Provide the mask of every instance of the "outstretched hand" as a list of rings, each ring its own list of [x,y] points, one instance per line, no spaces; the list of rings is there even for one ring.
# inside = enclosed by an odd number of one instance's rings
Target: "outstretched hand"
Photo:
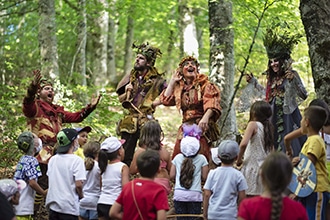
[[[182,75],[179,70],[176,70],[172,76],[172,80],[176,82],[181,80],[183,76]]]
[[[39,86],[40,84],[40,82],[42,77],[41,72],[40,70],[33,70],[34,78],[32,82],[32,85],[35,86]]]
[[[94,95],[92,96],[91,105],[92,108],[96,107],[98,104],[102,95],[100,93],[95,99]]]
[[[249,83],[250,82],[252,78],[254,78],[253,74],[252,73],[250,74],[245,74],[246,81]]]

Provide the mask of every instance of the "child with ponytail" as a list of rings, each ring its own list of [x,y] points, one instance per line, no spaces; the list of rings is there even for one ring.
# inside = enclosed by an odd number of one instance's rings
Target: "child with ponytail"
[[[98,220],[97,209],[97,203],[100,195],[101,187],[101,180],[100,169],[98,165],[98,155],[100,148],[100,143],[95,141],[91,141],[83,146],[84,161],[86,170],[86,180],[84,183],[83,188],[84,198],[80,200],[80,209],[79,220]]]
[[[175,210],[176,214],[201,214],[201,208],[203,199],[201,185],[201,180],[205,181],[208,173],[208,164],[207,160],[205,156],[199,153],[200,147],[200,143],[197,137],[187,136],[181,140],[180,148],[182,152],[175,156],[172,163],[170,174],[170,178],[175,180],[174,195],[173,197]],[[178,217],[177,219],[182,219]]]
[[[294,220],[306,220],[308,219],[306,211],[302,204],[287,197],[284,193],[288,185],[291,181],[291,179],[293,168],[292,164],[288,157],[283,152],[273,152],[266,158],[261,167],[261,177],[264,191],[261,195],[252,198],[244,199],[240,204],[238,212],[238,219],[241,220],[266,219],[277,220],[283,220],[287,219]]]
[[[107,137],[101,144],[100,151],[98,157],[99,166],[101,173],[102,182],[101,189],[101,194],[97,205],[97,209],[99,220],[109,220],[109,212],[111,207],[121,192],[124,185],[129,182],[129,167],[124,163],[122,161],[125,155],[125,151],[122,145],[124,144],[125,140],[119,140],[114,137]]]

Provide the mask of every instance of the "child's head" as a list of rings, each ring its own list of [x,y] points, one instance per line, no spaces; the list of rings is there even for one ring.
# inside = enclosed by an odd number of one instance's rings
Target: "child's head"
[[[218,149],[218,155],[222,163],[228,165],[233,164],[236,159],[238,155],[239,149],[239,147],[236,141],[228,140],[224,140],[219,144]]]
[[[272,115],[272,111],[271,107],[269,103],[265,101],[259,100],[260,101],[255,101],[252,105],[250,109],[250,120],[256,120],[262,122],[269,119]]]
[[[321,107],[317,106],[308,106],[304,111],[303,117],[301,121],[301,126],[303,133],[307,133],[308,128],[312,129],[315,132],[319,132],[325,123],[327,119],[327,114],[325,109]]]
[[[324,108],[327,114],[327,119],[324,125],[325,126],[329,126],[330,124],[330,110],[328,104],[324,101],[320,99],[315,99],[311,101],[309,105],[310,106],[319,106]]]
[[[150,149],[156,150],[160,150],[161,144],[161,140],[163,137],[163,132],[161,127],[157,120],[150,120],[145,123],[141,129],[139,140],[139,147],[144,147]]]
[[[152,178],[155,176],[159,169],[160,163],[160,157],[158,151],[153,150],[149,149],[150,150],[147,150],[138,155],[137,160],[137,167],[141,176],[144,177],[148,178]]]
[[[18,148],[23,151],[26,155],[31,155],[33,156],[35,152],[37,152],[40,147],[39,146],[40,144],[38,140],[40,139],[34,134],[31,132],[27,131],[22,133],[21,133],[18,138],[17,141]]]
[[[200,142],[197,138],[189,136],[185,136],[187,137],[182,138],[180,145],[180,149],[185,158],[182,163],[181,165],[180,178],[180,185],[185,188],[189,190],[192,185],[193,179],[193,176],[195,169],[192,158],[193,158],[198,154],[200,147]]]
[[[10,179],[1,179],[0,182],[0,191],[12,204],[17,205],[18,205],[20,196],[20,192],[26,187],[26,184],[24,180],[15,180],[17,181]]]
[[[190,158],[191,158],[197,155],[199,151],[200,147],[200,142],[197,138],[189,136],[185,136],[187,137],[182,138],[180,145],[180,148],[181,152],[185,157]]]
[[[272,217],[271,219],[279,219],[280,217],[282,206],[282,194],[286,189],[291,180],[293,168],[292,164],[288,157],[282,152],[271,152],[267,157],[261,166],[261,170],[260,173],[262,180],[263,185],[266,191],[269,191],[271,195],[272,205],[272,209],[271,213]]]
[[[84,144],[86,144],[88,140],[88,133],[92,132],[91,131],[91,127],[89,126],[85,126],[87,127],[80,128],[76,128],[76,132],[77,131],[79,136],[78,137],[78,141],[81,148]]]
[[[124,150],[123,145],[125,142],[125,140],[119,140],[118,138],[114,137],[108,137],[102,142],[100,146],[100,150],[98,155],[99,165],[101,172],[101,174],[105,171],[108,163],[108,160],[112,161],[118,159],[123,160],[125,155],[125,151]]]
[[[67,128],[63,128],[57,135],[57,144],[58,142],[57,153],[60,154],[67,154],[73,145],[76,147],[78,145],[78,141],[77,140],[78,134],[76,130],[75,129]]]
[[[83,151],[85,158],[85,164],[86,170],[90,170],[92,169],[94,165],[94,161],[98,156],[98,155],[100,148],[100,143],[96,141],[90,141],[83,147]]]

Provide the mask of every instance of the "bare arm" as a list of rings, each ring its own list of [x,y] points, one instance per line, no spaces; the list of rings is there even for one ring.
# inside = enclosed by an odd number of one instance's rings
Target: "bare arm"
[[[129,169],[127,165],[124,165],[122,168],[122,186],[123,186],[127,183],[129,182]]]
[[[123,212],[122,207],[119,203],[115,202],[114,203],[109,211],[109,214],[110,218],[115,219],[122,219],[123,217]]]
[[[203,213],[204,219],[207,219],[208,213],[209,201],[211,194],[212,194],[210,190],[208,190],[204,189],[204,193],[203,206]]]
[[[165,91],[164,96],[166,96],[167,97],[172,95],[174,90],[175,83],[181,80],[182,78],[182,76],[179,71],[175,71],[175,73],[173,74],[171,79]]]
[[[45,196],[47,195],[47,190],[42,189],[38,183],[35,179],[32,179],[28,181],[30,187],[35,190],[38,194]]]
[[[130,174],[134,174],[138,173],[137,163],[136,163],[138,155],[144,151],[145,151],[144,149],[140,148],[138,148],[135,152],[133,156],[133,158],[129,168],[129,172]]]
[[[299,129],[297,129],[291,132],[284,136],[284,144],[286,149],[286,153],[291,159],[293,155],[293,152],[291,146],[291,141],[294,139],[299,137],[303,135],[302,130],[300,127]]]
[[[242,200],[246,198],[245,190],[241,191],[239,191],[238,194],[238,206],[240,204]]]
[[[175,180],[176,173],[176,169],[175,165],[172,164],[170,172],[170,178],[171,180]]]
[[[84,197],[83,192],[83,181],[81,180],[77,180],[76,182],[75,180],[76,191],[79,197],[79,199],[82,199]]]
[[[202,180],[205,181],[207,177],[209,170],[209,169],[208,165],[204,166],[203,165],[201,172],[202,176]]]
[[[166,211],[164,210],[158,210],[157,213],[157,220],[166,220],[167,219],[166,215]]]
[[[245,131],[244,134],[243,138],[240,144],[240,150],[238,156],[237,162],[237,166],[240,166],[242,164],[243,156],[244,154],[249,141],[254,134],[256,133],[257,127],[257,123],[253,121],[249,122]]]
[[[208,124],[209,120],[212,116],[213,114],[213,110],[211,109],[207,109],[207,110],[204,114],[200,121],[199,120],[198,126],[204,131],[206,131],[208,128]]]

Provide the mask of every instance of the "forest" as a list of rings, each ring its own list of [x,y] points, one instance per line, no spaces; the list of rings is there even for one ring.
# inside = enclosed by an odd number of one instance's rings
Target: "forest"
[[[0,112],[0,161],[1,175],[6,175],[20,155],[15,142],[18,135],[26,129],[26,119],[22,113],[22,101],[33,75],[32,70],[40,69],[43,76],[53,79],[56,94],[55,102],[72,111],[77,110],[89,103],[92,95],[103,94],[98,108],[81,125],[92,125],[95,138],[102,135],[115,135],[116,122],[121,118],[123,111],[115,93],[116,86],[120,79],[132,69],[135,55],[131,47],[133,43],[147,42],[160,48],[163,56],[157,59],[156,66],[169,79],[182,57],[188,54],[197,57],[201,65],[201,72],[208,74],[210,79],[220,87],[222,95],[221,102],[223,113],[220,121],[222,138],[234,138],[241,133],[247,122],[245,114],[236,110],[241,89],[246,85],[244,75],[248,73],[258,78],[264,83],[265,78],[262,74],[267,67],[268,58],[263,43],[263,35],[268,27],[275,24],[286,24],[292,32],[301,33],[303,37],[291,53],[294,60],[293,68],[298,71],[309,93],[309,97],[301,106],[306,106],[312,98],[319,97],[330,103],[329,91],[330,75],[327,71],[330,67],[330,38],[328,34],[330,30],[330,2],[325,0],[207,0],[161,0],[155,1],[127,0],[0,0]],[[176,129],[172,119],[160,112],[165,130]],[[66,125],[71,128],[76,125]]]

